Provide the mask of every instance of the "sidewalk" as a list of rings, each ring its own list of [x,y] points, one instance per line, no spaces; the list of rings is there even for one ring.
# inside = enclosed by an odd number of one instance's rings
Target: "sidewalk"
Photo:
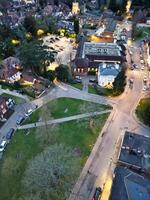
[[[18,129],[26,129],[38,127],[47,125],[56,124],[70,121],[80,119],[89,117],[94,116],[100,115],[102,114],[109,113],[113,110],[104,110],[106,111],[96,112],[88,113],[76,115],[68,117],[61,118],[47,121],[48,122],[38,122],[34,123],[21,126],[18,127]]]
[[[20,94],[15,91],[11,91],[7,89],[6,90],[2,89],[0,89],[0,94],[6,93],[11,95],[19,97],[26,100],[26,101],[30,101],[30,99],[25,95]]]

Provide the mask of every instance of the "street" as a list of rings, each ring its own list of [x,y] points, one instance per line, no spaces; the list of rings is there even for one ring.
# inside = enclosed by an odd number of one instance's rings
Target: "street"
[[[150,136],[150,129],[142,126],[136,121],[134,115],[134,111],[141,97],[144,95],[142,90],[143,88],[143,79],[146,69],[141,71],[139,49],[135,44],[135,49],[132,56],[133,61],[139,65],[139,69],[131,71],[132,70],[128,70],[127,75],[134,77],[134,82],[132,90],[127,85],[124,93],[120,97],[116,98],[116,104],[114,104],[114,108],[102,131],[102,137],[99,137],[89,158],[70,196],[69,200],[81,200],[92,199],[95,189],[95,187],[101,187],[103,190],[107,179],[111,179],[113,172],[115,166],[111,167],[113,162],[115,162],[118,155],[118,150],[117,141],[120,141],[124,134],[126,130],[147,136]],[[131,64],[131,59],[128,53],[127,57],[129,68]],[[108,196],[105,193],[102,197],[102,200],[107,200]]]

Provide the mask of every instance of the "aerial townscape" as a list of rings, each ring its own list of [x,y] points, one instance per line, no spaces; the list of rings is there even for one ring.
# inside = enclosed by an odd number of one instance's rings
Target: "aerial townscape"
[[[0,0],[0,200],[150,200],[150,0]]]

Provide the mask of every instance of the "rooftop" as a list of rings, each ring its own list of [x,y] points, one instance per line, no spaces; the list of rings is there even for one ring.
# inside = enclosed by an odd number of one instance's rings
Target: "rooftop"
[[[106,56],[121,56],[121,49],[117,44],[111,43],[99,43],[85,42],[83,47],[82,58],[83,58],[87,55],[91,55]]]
[[[150,137],[146,137],[142,135],[138,135],[130,132],[126,132],[124,138],[119,158],[119,162],[122,163],[126,163],[127,165],[131,165],[138,169],[139,169],[145,172],[150,172]]]
[[[115,177],[113,181],[113,184],[111,194],[109,200],[149,200],[150,198],[150,179],[143,176],[139,175],[128,169],[123,167],[117,167],[115,170]]]
[[[99,65],[99,69],[100,75],[105,76],[111,75],[112,76],[117,76],[120,70],[119,64],[107,63],[102,63]]]

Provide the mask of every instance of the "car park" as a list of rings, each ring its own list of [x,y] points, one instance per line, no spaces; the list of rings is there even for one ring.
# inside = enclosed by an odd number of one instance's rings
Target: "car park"
[[[17,125],[20,125],[23,121],[25,119],[24,116],[18,116],[18,118],[16,122]]]
[[[96,189],[93,197],[92,200],[99,200],[101,196],[102,190],[100,187],[96,187]]]
[[[11,128],[6,135],[6,139],[8,140],[12,140],[11,139],[13,135],[15,130],[12,128]]]
[[[7,144],[6,140],[2,140],[4,141],[1,141],[0,146],[0,152],[3,152],[4,151]]]

